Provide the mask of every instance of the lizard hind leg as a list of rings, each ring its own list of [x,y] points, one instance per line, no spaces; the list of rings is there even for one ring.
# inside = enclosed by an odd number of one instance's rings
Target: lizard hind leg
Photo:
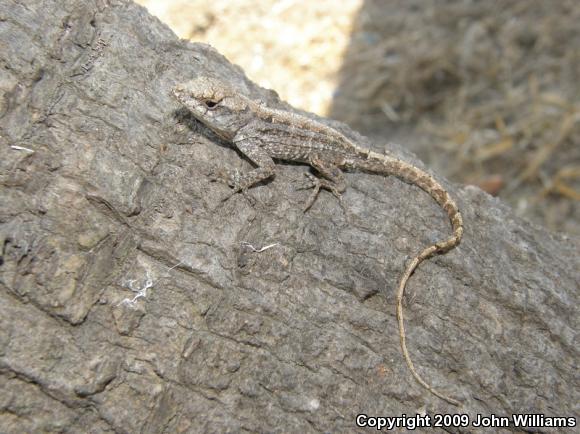
[[[315,155],[309,158],[308,163],[320,173],[325,178],[318,178],[309,173],[304,174],[310,179],[310,185],[304,188],[314,188],[308,199],[304,208],[304,213],[310,208],[317,198],[321,188],[328,190],[341,202],[341,195],[346,189],[346,183],[344,177],[344,175],[337,165]]]

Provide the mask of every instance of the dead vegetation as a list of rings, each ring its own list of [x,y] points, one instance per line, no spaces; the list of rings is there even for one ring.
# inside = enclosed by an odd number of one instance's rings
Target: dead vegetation
[[[551,228],[579,233],[580,165],[580,64],[580,3],[572,1],[552,2],[535,1],[473,2],[393,2],[387,7],[380,1],[366,1],[359,15],[341,73],[341,84],[332,115],[365,130],[374,130],[387,120],[393,125],[409,124],[422,139],[423,146],[413,149],[456,181],[475,184],[506,199],[522,214],[542,222]]]

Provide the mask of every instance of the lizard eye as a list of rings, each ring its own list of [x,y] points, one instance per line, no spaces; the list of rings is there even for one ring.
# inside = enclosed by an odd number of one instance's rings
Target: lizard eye
[[[212,100],[205,100],[204,102],[205,106],[209,109],[213,109],[213,108],[217,107],[217,106],[219,102]]]

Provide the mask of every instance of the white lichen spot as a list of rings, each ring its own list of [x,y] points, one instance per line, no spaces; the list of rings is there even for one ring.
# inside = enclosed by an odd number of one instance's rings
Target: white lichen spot
[[[117,304],[117,306],[126,305],[132,308],[135,308],[136,303],[139,298],[146,298],[148,289],[153,286],[153,280],[149,270],[147,270],[145,282],[137,288],[135,285],[136,280],[132,279],[126,282],[125,286],[135,293],[134,297],[130,298],[126,298]]]
[[[318,399],[314,398],[308,402],[308,407],[310,411],[314,411],[319,409],[320,405],[320,401]]]
[[[147,269],[146,274],[146,279],[142,284],[136,285],[137,280],[133,279],[127,280],[123,285],[136,294],[131,298],[126,298],[117,304],[117,307],[122,305],[126,305],[132,308],[135,308],[138,299],[146,297],[149,289],[152,288],[155,283],[152,277],[149,269]],[[166,273],[168,273],[183,263],[181,260],[179,263],[167,269]]]

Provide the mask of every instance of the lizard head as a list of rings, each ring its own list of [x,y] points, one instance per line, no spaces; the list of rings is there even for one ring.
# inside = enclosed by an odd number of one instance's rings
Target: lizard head
[[[251,118],[251,113],[248,109],[251,101],[225,83],[215,78],[200,76],[186,83],[175,86],[171,92],[174,97],[192,113],[195,118],[203,123],[223,138],[230,140],[234,137],[238,130],[248,123]]]

